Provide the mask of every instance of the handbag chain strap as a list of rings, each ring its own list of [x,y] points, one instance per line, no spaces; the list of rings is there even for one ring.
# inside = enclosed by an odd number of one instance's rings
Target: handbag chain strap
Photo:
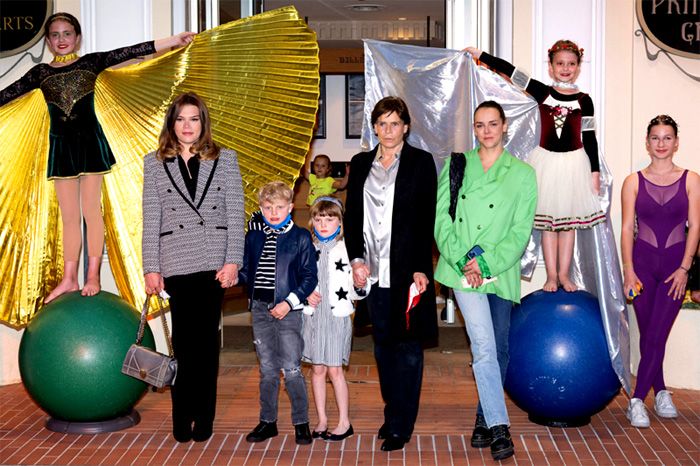
[[[168,349],[169,356],[172,357],[174,356],[170,334],[165,315],[163,299],[159,297],[160,310],[159,311],[166,341]],[[139,327],[137,335],[136,344],[140,345],[142,341],[146,323],[150,300],[150,296],[147,295],[142,309]]]

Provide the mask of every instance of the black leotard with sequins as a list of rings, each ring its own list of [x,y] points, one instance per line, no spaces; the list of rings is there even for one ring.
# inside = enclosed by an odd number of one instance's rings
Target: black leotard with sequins
[[[116,161],[95,113],[94,102],[94,91],[98,74],[105,69],[130,59],[155,53],[154,41],[151,41],[106,52],[91,53],[64,67],[53,67],[48,64],[39,64],[30,69],[23,77],[0,92],[0,106],[36,88],[41,88],[47,104],[50,118],[50,144],[47,174],[48,178],[73,178],[85,174],[107,173]]]

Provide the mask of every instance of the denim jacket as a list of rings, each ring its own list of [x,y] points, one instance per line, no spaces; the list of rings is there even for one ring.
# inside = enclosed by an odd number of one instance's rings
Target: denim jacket
[[[275,292],[274,305],[286,300],[291,304],[293,310],[302,310],[304,301],[314,290],[317,285],[318,279],[316,256],[310,233],[293,224],[290,230],[279,235],[277,239],[275,277]],[[251,302],[255,299],[254,292],[254,285],[257,268],[263,249],[265,241],[265,234],[262,228],[262,216],[260,212],[255,212],[250,219],[245,240],[245,247],[243,267],[239,273],[240,283],[248,284],[248,292]]]

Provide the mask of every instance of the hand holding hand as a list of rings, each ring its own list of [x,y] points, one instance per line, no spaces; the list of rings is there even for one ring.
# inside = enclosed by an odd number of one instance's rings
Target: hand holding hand
[[[314,291],[308,296],[307,300],[310,306],[315,307],[319,306],[317,305],[321,303],[322,297],[320,293],[316,291]]]
[[[216,278],[221,284],[221,288],[228,288],[237,284],[238,282],[238,264],[226,264],[216,273]]]
[[[352,273],[354,286],[357,288],[363,288],[366,286],[367,280],[370,274],[369,267],[365,264],[361,262],[357,262],[352,265]]]

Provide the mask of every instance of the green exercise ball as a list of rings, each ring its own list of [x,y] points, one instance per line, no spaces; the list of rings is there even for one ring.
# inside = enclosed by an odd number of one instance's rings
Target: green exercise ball
[[[84,297],[77,291],[64,294],[47,305],[31,320],[22,337],[19,350],[19,365],[21,378],[26,389],[35,402],[52,417],[63,421],[84,423],[104,421],[127,415],[149,387],[145,383],[121,373],[122,364],[127,351],[136,338],[140,314],[132,306],[116,295],[103,291],[92,297]],[[155,349],[154,337],[147,325],[142,344]]]

